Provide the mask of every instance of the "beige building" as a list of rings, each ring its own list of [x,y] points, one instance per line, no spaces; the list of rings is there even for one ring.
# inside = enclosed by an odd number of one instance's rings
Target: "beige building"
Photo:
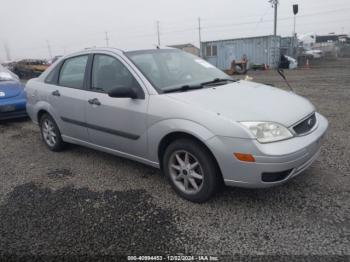
[[[192,54],[198,56],[200,55],[200,49],[197,47],[189,43],[189,44],[173,45],[172,45],[168,47],[176,48],[181,50]]]

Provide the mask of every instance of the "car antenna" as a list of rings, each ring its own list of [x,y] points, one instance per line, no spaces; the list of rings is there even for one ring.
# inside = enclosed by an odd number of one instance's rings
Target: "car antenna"
[[[284,73],[284,70],[282,68],[278,68],[277,71],[279,75],[283,78],[290,90],[294,93],[295,93],[293,89],[289,83]]]

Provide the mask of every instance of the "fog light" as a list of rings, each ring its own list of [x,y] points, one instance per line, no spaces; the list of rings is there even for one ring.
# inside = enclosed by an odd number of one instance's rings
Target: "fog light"
[[[234,153],[234,156],[239,160],[245,162],[255,162],[255,158],[250,154],[236,153]]]

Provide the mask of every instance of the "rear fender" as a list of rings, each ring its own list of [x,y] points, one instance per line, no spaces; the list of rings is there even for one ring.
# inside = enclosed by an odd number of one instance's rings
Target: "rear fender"
[[[42,112],[42,110],[50,114],[53,118],[59,127],[60,127],[60,121],[58,116],[55,112],[53,108],[48,102],[44,101],[39,101],[34,105],[33,110],[30,114],[30,116],[33,122],[38,123],[39,123],[38,115],[41,110]],[[27,106],[27,111],[29,111],[28,108]]]

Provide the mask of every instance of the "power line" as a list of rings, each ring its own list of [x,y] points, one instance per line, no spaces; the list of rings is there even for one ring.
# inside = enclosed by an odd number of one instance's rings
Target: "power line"
[[[256,24],[256,25],[253,31],[251,32],[253,33],[255,32],[260,24],[261,23],[262,23],[264,18],[269,12],[271,10],[269,6],[264,13]]]
[[[255,24],[256,24],[256,21],[251,21],[253,22],[246,22],[238,23],[226,24],[202,27],[202,29],[215,28],[227,27],[244,25]],[[327,11],[314,13],[301,15],[298,15],[299,18],[303,18],[317,15],[322,14],[331,13],[349,10],[350,8],[346,8],[344,9],[331,10]],[[289,20],[294,19],[294,16],[288,16],[290,17],[279,18],[278,21]],[[269,19],[269,20],[262,21],[261,23],[271,22],[275,21],[273,19]]]
[[[202,34],[203,30],[211,31],[212,30],[220,30],[221,28],[238,26],[254,24],[257,25],[264,23],[271,22],[274,20],[270,19],[262,21],[262,17],[258,22],[256,21],[227,24],[202,26],[203,19],[205,21],[207,19],[198,18],[198,27],[195,26],[177,30],[169,31],[162,31],[162,35],[182,33],[185,32],[191,32],[198,31],[198,36],[201,42],[202,40]],[[318,12],[310,13],[308,14],[298,15],[299,19],[325,14],[341,12],[348,11],[350,8],[343,8],[341,9],[337,9]],[[18,48],[21,49],[42,49],[47,48],[49,52],[50,58],[52,55],[51,44],[47,41],[46,46],[39,47],[39,46],[31,48],[30,47],[24,48]],[[145,34],[135,35],[128,36],[122,37],[126,39],[141,38],[150,37],[154,37],[154,34]],[[157,21],[157,36],[158,44],[160,44],[160,23],[161,22]],[[283,17],[278,19],[279,22],[287,21],[295,18],[293,15],[288,17]],[[110,40],[108,33],[109,32],[105,32],[105,38],[107,47]],[[78,40],[74,41],[78,47],[78,45],[83,45],[82,40]],[[59,44],[53,45],[55,49],[55,47],[62,49],[62,44],[57,43]],[[65,46],[69,47],[75,45],[64,42]],[[312,23],[300,23],[300,25],[308,25]],[[96,37],[93,41],[97,40],[97,37],[98,34],[94,34]],[[83,37],[89,37],[90,33],[89,35]],[[344,19],[339,22],[345,21]],[[323,20],[322,22],[328,22]],[[336,22],[335,20],[331,22]]]

